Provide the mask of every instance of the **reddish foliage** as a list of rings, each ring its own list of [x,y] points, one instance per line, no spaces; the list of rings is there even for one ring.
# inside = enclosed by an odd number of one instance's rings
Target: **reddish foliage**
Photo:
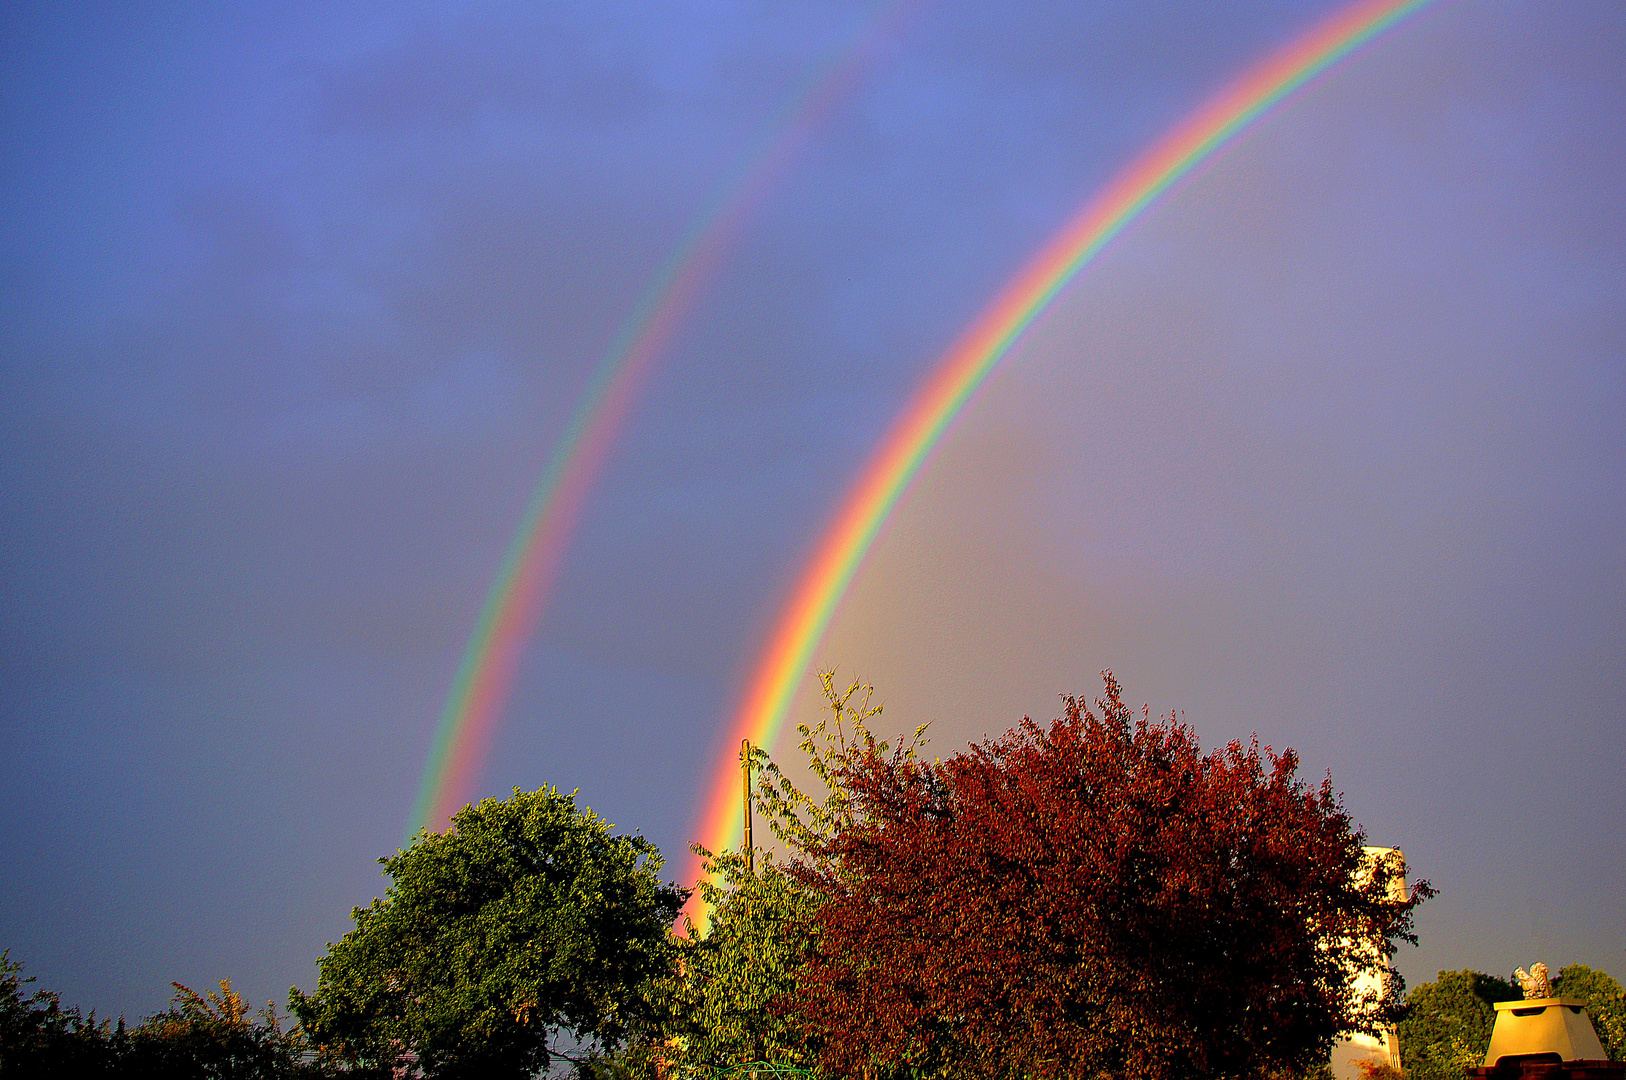
[[[1188,726],[1131,714],[1109,673],[1099,718],[1073,700],[1047,731],[1028,720],[1002,738],[935,764],[858,746],[839,764],[839,777],[855,798],[853,823],[802,850],[796,873],[827,900],[813,918],[813,945],[797,999],[785,1003],[824,1048],[822,1065],[834,1075],[885,1076],[911,1071],[981,1077],[1110,1075],[1139,1078],[1233,1076],[1303,1066],[1320,1059],[1351,1014],[1350,940],[1410,938],[1410,911],[1429,891],[1424,884],[1402,905],[1387,901],[1385,880],[1356,885],[1363,842],[1328,783],[1310,789],[1296,778],[1297,756],[1235,743],[1205,756]]]

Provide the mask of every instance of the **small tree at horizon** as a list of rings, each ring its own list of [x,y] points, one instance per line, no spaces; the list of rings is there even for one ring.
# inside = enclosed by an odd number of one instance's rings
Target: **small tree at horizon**
[[[289,1080],[336,1075],[335,1063],[316,1054],[300,1028],[284,1029],[273,1002],[255,1013],[225,979],[219,981],[219,991],[197,992],[179,982],[173,983],[169,1009],[146,1018],[122,1040],[117,1075],[135,1080],[228,1077],[261,1080]]]
[[[1460,1080],[1466,1067],[1482,1065],[1495,1021],[1495,1002],[1523,1000],[1523,990],[1509,979],[1468,969],[1438,972],[1435,980],[1418,985],[1405,998],[1405,1015],[1398,1025],[1401,1058],[1408,1080]],[[1553,987],[1558,996],[1583,999],[1595,1030],[1612,1060],[1626,1059],[1626,989],[1606,973],[1579,963],[1561,969]]]
[[[35,1077],[118,1077],[127,1080],[183,1080],[227,1077],[239,1080],[299,1080],[340,1075],[335,1063],[314,1053],[299,1028],[284,1029],[272,1003],[255,1014],[223,979],[219,991],[201,994],[175,982],[169,1008],[127,1028],[122,1016],[117,1023],[82,1016],[77,1008],[64,1008],[56,991],[39,990],[25,996],[22,989],[34,979],[20,977],[21,966],[0,950],[0,1077],[28,1080]]]
[[[123,1037],[122,1019],[116,1036],[107,1021],[97,1022],[94,1012],[87,1018],[78,1009],[63,1006],[58,992],[42,989],[27,989],[37,981],[34,976],[22,976],[23,964],[11,959],[8,949],[0,951],[0,1076],[19,1077],[110,1074],[117,1059],[114,1039]]]

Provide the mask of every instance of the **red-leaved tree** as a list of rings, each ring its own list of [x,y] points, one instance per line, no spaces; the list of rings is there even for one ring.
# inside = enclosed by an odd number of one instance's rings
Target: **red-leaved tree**
[[[1324,1061],[1337,1033],[1392,1017],[1398,1003],[1398,980],[1382,1001],[1358,1001],[1355,972],[1392,955],[1395,940],[1413,941],[1411,910],[1432,891],[1422,882],[1396,900],[1389,865],[1361,874],[1363,841],[1328,782],[1312,787],[1297,779],[1297,756],[1235,743],[1206,755],[1188,726],[1129,710],[1109,672],[1097,715],[1070,698],[1064,715],[1045,729],[1028,720],[998,740],[933,763],[860,741],[835,763],[852,810],[838,828],[802,842],[794,871],[822,900],[810,924],[814,944],[799,977],[798,994],[780,1003],[810,1032],[829,1074],[873,1078],[907,1075],[1172,1078],[1257,1076],[1296,1071]]]

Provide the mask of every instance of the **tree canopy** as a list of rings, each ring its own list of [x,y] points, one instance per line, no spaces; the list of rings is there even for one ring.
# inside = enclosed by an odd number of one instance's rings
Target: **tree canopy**
[[[464,807],[445,834],[420,833],[409,847],[381,861],[391,882],[384,897],[353,911],[355,927],[320,960],[318,987],[310,996],[291,990],[291,1006],[314,1041],[365,1067],[404,1068],[439,1077],[519,1077],[546,1068],[557,1055],[577,1060],[618,1046],[654,1013],[648,990],[668,971],[672,957],[671,927],[684,895],[659,880],[660,855],[643,837],[613,835],[611,825],[551,787]]]
[[[76,1009],[63,1007],[58,993],[43,989],[29,989],[36,978],[22,975],[23,965],[11,959],[9,950],[0,951],[0,1076],[21,1078],[60,1075],[96,1075],[110,1071],[117,1057],[110,1047],[107,1025],[97,1023],[93,1014],[87,1019]]]
[[[1481,1064],[1488,1049],[1495,1018],[1494,1002],[1521,1000],[1524,993],[1513,981],[1474,970],[1440,971],[1434,981],[1417,986],[1406,996],[1406,1017],[1397,1025],[1403,1063],[1409,1080],[1461,1080],[1464,1068]],[[1626,1060],[1626,990],[1607,973],[1574,963],[1560,970],[1553,989],[1560,996],[1585,1000],[1590,1019],[1611,1060]]]
[[[1399,977],[1363,997],[1361,973],[1386,970],[1397,941],[1413,941],[1412,910],[1433,891],[1424,881],[1404,890],[1396,861],[1372,858],[1328,780],[1304,783],[1294,753],[1236,742],[1206,754],[1186,724],[1129,709],[1110,672],[1093,710],[1072,699],[1049,726],[1029,722],[945,759],[924,758],[921,727],[895,748],[870,731],[879,710],[859,682],[842,691],[825,675],[826,716],[799,731],[816,795],[805,794],[759,747],[748,751],[761,777],[755,803],[785,853],[704,852],[709,929],[671,930],[685,892],[660,880],[660,854],[549,787],[463,808],[445,834],[423,833],[382,863],[390,883],[383,897],[353,911],[354,928],[320,960],[316,991],[289,995],[299,1026],[286,1032],[271,1007],[253,1015],[229,986],[201,996],[178,984],[170,1009],[127,1031],[65,1009],[50,992],[28,992],[16,965],[0,953],[0,1072],[191,1076],[522,1077],[568,1061],[585,1080],[692,1080],[729,1067],[877,1080],[1225,1077],[1306,1078],[1323,1074],[1336,1036],[1396,1019]],[[1485,1050],[1493,1001],[1519,992],[1501,979],[1460,971],[1413,991],[1400,1039],[1410,1077],[1452,1077]],[[1609,976],[1575,964],[1560,973],[1561,992],[1587,998],[1604,1044],[1617,1054],[1626,1028],[1626,995]]]
[[[215,1080],[296,1080],[334,1075],[333,1062],[316,1055],[299,1027],[285,1030],[271,1003],[258,1013],[254,1013],[225,979],[218,990],[201,993],[175,982],[169,1009],[147,1018],[122,1040],[116,1039],[119,1060],[116,1075],[137,1080]]]
[[[1596,1032],[1611,1060],[1626,1060],[1626,988],[1606,973],[1583,964],[1571,964],[1560,970],[1554,989],[1560,996],[1584,1000]]]
[[[1309,788],[1296,777],[1297,757],[1236,743],[1205,756],[1191,730],[1174,719],[1133,715],[1109,673],[1097,715],[1074,700],[1048,729],[1027,721],[1001,738],[933,763],[862,738],[837,751],[830,768],[846,803],[829,830],[799,837],[793,874],[819,898],[796,997],[782,1002],[819,1044],[821,1066],[834,1075],[1082,1076],[1100,1073],[1137,1078],[1228,1076],[1314,1068],[1341,1031],[1388,1020],[1398,1012],[1398,984],[1379,1001],[1360,1001],[1353,981],[1358,970],[1388,961],[1396,940],[1413,940],[1411,910],[1432,891],[1421,882],[1399,901],[1391,895],[1391,867],[1361,876],[1363,841],[1329,784]]]

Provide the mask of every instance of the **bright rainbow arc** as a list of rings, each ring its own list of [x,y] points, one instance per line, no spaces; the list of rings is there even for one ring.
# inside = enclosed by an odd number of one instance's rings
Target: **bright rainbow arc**
[[[485,601],[455,677],[428,756],[406,834],[406,843],[421,829],[439,827],[466,798],[489,751],[495,723],[506,703],[524,646],[539,619],[589,489],[605,463],[642,382],[710,280],[744,222],[788,166],[806,136],[851,89],[879,44],[896,33],[928,0],[879,0],[853,34],[820,65],[775,117],[733,183],[695,223],[659,271],[594,372],[532,496]]]
[[[1013,344],[1059,293],[1120,232],[1164,192],[1279,101],[1355,49],[1430,2],[1426,0],[1358,0],[1259,65],[1190,116],[1134,162],[1089,202],[1003,291],[947,353],[890,430],[824,536],[790,599],[743,699],[703,806],[698,835],[715,852],[738,844],[744,815],[738,786],[740,742],[772,748],[784,724],[791,700],[839,603],[883,524],[943,434]],[[703,867],[692,858],[686,880],[698,880]]]

